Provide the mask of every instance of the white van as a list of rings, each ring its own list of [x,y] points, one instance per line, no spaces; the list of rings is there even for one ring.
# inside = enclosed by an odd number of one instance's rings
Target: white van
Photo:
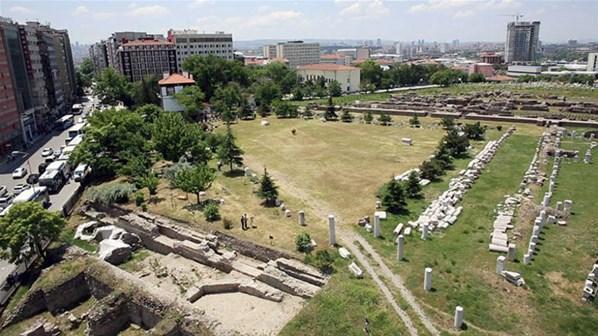
[[[80,182],[84,180],[90,172],[91,171],[90,167],[86,164],[84,163],[80,163],[75,169],[73,173],[73,178],[75,182]]]

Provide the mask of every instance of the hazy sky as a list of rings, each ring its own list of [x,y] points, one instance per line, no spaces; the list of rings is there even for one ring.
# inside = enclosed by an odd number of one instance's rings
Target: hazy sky
[[[234,40],[319,38],[344,39],[367,39],[404,40],[449,41],[456,39],[463,41],[504,41],[506,33],[506,23],[513,18],[505,15],[520,13],[524,15],[524,20],[541,20],[540,39],[545,42],[564,41],[571,39],[589,39],[598,40],[598,0],[572,1],[524,0],[439,0],[405,1],[362,0],[358,1],[339,0],[333,1],[318,0],[306,1],[239,1],[224,0],[118,1],[114,0],[94,1],[22,1],[0,0],[0,15],[19,21],[36,20],[69,30],[72,41],[85,43],[94,42],[107,37],[111,32],[129,30],[165,34],[168,29],[194,28],[206,32],[219,31],[232,32]]]

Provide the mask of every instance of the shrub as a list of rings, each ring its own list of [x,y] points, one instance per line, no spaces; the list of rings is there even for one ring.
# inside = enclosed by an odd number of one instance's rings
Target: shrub
[[[147,212],[148,208],[147,204],[145,203],[144,203],[141,205],[142,211]]]
[[[496,129],[500,132],[502,130],[502,126],[501,125],[497,125],[499,126],[496,126]]]
[[[334,259],[334,257],[326,250],[322,250],[324,251],[318,251],[316,254],[315,263],[316,267],[318,267],[322,273],[329,274],[333,273],[334,271],[333,265]]]
[[[135,202],[136,206],[141,206],[145,200],[144,197],[143,193],[141,191],[137,191],[135,194]]]
[[[214,202],[209,202],[209,203],[205,205],[203,209],[203,213],[207,221],[214,221],[219,219],[220,218],[219,209],[218,205]]]
[[[226,217],[223,218],[223,223],[224,229],[229,230],[233,228],[233,221]]]
[[[310,235],[306,233],[302,233],[297,236],[295,241],[297,250],[300,252],[304,252],[307,253],[311,251],[312,250],[311,239]]]
[[[103,205],[108,206],[114,203],[125,203],[129,201],[129,196],[135,189],[134,185],[127,183],[111,183],[107,184],[101,185],[88,189],[88,196],[87,198],[94,202],[96,202]]]

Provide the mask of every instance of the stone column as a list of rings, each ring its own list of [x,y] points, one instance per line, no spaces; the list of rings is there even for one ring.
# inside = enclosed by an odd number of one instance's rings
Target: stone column
[[[298,221],[299,225],[304,226],[305,226],[305,214],[303,210],[300,210],[298,213]]]
[[[523,259],[523,263],[527,265],[528,264],[531,262],[531,255],[529,253],[525,253],[527,254],[524,254]]]
[[[426,291],[430,291],[432,288],[432,268],[425,268],[424,281],[424,290]]]
[[[516,245],[512,243],[511,243],[508,245],[507,260],[512,261],[514,261],[516,256]]]
[[[426,224],[422,226],[422,230],[421,239],[423,240],[427,240],[428,234],[428,228],[427,224]]]
[[[404,237],[403,235],[399,235],[397,239],[397,260],[399,261],[403,260],[404,256]]]
[[[336,245],[335,226],[335,219],[334,215],[330,215],[328,216],[329,234],[329,244],[332,246]]]
[[[454,328],[459,330],[462,328],[464,317],[464,311],[463,307],[459,306],[456,306],[455,310],[454,321]]]
[[[565,200],[563,204],[564,207],[563,210],[567,215],[569,215],[571,211],[571,209],[573,202],[570,200]]]
[[[547,223],[550,224],[556,224],[557,222],[556,217],[552,215],[550,215],[549,217],[548,215]]]
[[[380,219],[378,215],[375,215],[374,218],[374,222],[373,229],[374,237],[379,238],[381,234],[380,229]]]
[[[497,257],[496,269],[496,273],[500,275],[504,270],[505,259],[507,259],[503,256],[498,256],[500,257]]]
[[[535,251],[536,247],[536,243],[534,242],[530,242],[529,246],[528,253],[531,257]]]
[[[556,210],[559,211],[563,211],[563,202],[559,201],[556,204]]]
[[[376,209],[380,209],[382,206],[382,205],[381,201],[377,200],[379,201],[376,201]]]

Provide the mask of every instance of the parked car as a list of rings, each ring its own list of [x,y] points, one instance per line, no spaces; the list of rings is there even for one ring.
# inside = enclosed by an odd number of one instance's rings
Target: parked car
[[[38,182],[39,178],[40,175],[36,173],[31,173],[27,178],[27,183],[32,185]]]
[[[46,163],[50,163],[54,161],[55,159],[55,157],[53,153],[52,154],[46,157],[45,156],[45,161]]]
[[[43,162],[39,164],[38,168],[38,172],[40,175],[44,173],[46,169],[46,168],[48,165],[48,163],[44,162]]]
[[[16,184],[13,189],[16,195],[17,194],[18,194],[25,190],[30,188],[30,185],[26,184]]]
[[[41,153],[42,157],[45,157],[49,156],[53,154],[53,149],[48,147],[49,148],[44,148]]]
[[[15,169],[12,174],[13,179],[17,179],[22,178],[28,174],[27,169],[23,167],[21,167],[16,169]]]
[[[14,199],[14,195],[10,194],[3,195],[5,196],[0,197],[0,207],[5,208],[7,208],[12,202],[13,197]]]
[[[73,174],[73,178],[75,182],[79,182],[84,181],[87,176],[91,171],[91,169],[87,164],[81,163],[74,169]]]
[[[53,151],[53,155],[56,159],[57,158],[62,154],[62,150],[58,149],[59,150],[55,150]]]

